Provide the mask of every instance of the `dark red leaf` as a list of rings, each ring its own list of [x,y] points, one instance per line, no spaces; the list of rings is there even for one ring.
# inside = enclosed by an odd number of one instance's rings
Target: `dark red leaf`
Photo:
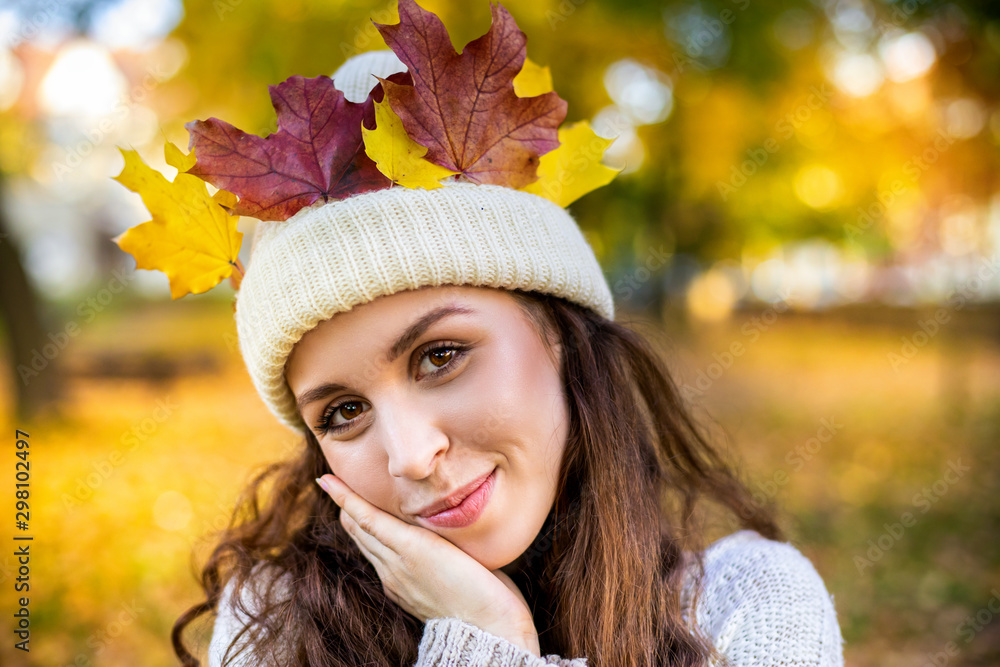
[[[492,5],[492,25],[485,35],[467,45],[461,55],[455,52],[446,29],[436,15],[419,7],[414,0],[399,0],[400,23],[393,25],[376,24],[386,43],[407,66],[413,80],[412,86],[383,82],[392,109],[400,118],[409,136],[428,149],[426,159],[461,174],[469,181],[519,188],[537,180],[538,157],[559,146],[557,128],[566,116],[567,104],[554,92],[528,98],[520,98],[515,94],[512,81],[522,68],[526,53],[526,38],[507,11],[500,5]]]
[[[294,76],[269,89],[278,120],[278,130],[265,138],[249,134],[215,118],[185,124],[191,136],[189,148],[195,151],[196,163],[188,172],[240,197],[232,212],[265,220],[286,220],[302,208],[320,200],[341,199],[357,193],[389,187],[391,183],[365,154],[361,131],[362,119],[373,104],[371,93],[364,103],[350,103],[326,75],[310,79],[300,76]]]

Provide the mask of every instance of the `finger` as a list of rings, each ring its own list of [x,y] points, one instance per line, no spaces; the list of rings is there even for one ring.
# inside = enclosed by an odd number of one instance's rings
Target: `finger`
[[[342,480],[331,475],[325,475],[320,479],[327,484],[331,498],[341,507],[342,513],[347,513],[354,521],[359,529],[358,533],[363,539],[370,538],[365,542],[369,549],[377,553],[385,560],[389,552],[398,556],[401,548],[405,548],[404,538],[405,532],[410,526],[396,517],[376,507],[351,490]]]
[[[399,597],[393,587],[395,583],[395,570],[378,555],[371,552],[366,544],[365,535],[358,525],[346,512],[342,512],[341,521],[347,531],[364,556],[374,567],[382,584],[383,590],[391,601],[401,606],[405,604],[403,599]],[[410,611],[408,607],[403,606],[405,610]]]
[[[365,556],[375,567],[385,565],[387,558],[394,558],[396,554],[380,543],[374,536],[365,532],[347,512],[341,511],[340,521],[343,527]]]

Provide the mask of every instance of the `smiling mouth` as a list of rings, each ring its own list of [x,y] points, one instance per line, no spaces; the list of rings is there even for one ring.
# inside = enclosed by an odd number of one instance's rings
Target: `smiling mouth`
[[[436,527],[449,528],[456,528],[468,526],[475,522],[483,513],[492,495],[496,482],[496,467],[489,475],[464,498],[456,505],[428,514],[419,515],[420,521]]]
[[[457,490],[448,496],[427,506],[415,514],[420,517],[426,518],[445,510],[450,509],[459,505],[472,493],[481,485],[492,472],[481,476]]]

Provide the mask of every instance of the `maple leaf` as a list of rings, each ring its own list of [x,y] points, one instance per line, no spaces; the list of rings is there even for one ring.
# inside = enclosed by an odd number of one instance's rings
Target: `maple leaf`
[[[409,188],[435,189],[441,186],[440,179],[457,173],[446,168],[433,163],[423,158],[428,149],[413,141],[407,134],[399,118],[392,110],[388,101],[375,102],[376,129],[372,130],[363,127],[362,131],[366,152],[383,174],[394,182]]]
[[[264,138],[244,132],[216,118],[186,124],[197,161],[188,172],[240,198],[232,208],[233,212],[263,220],[286,220],[301,209],[319,200],[341,199],[357,193],[385,188],[391,184],[362,149],[361,121],[372,104],[371,96],[363,103],[351,103],[334,86],[331,77],[321,76],[310,79],[300,76],[293,76],[269,89],[278,120],[278,130]]]
[[[179,172],[172,182],[144,163],[136,151],[120,149],[125,161],[122,171],[115,179],[129,189],[140,194],[153,219],[135,226],[112,239],[118,246],[135,257],[137,268],[162,271],[168,276],[172,300],[190,293],[203,293],[231,275],[235,267],[242,276],[242,268],[238,256],[243,234],[237,230],[238,217],[230,215],[209,195],[206,184],[195,176],[180,171],[183,166],[191,163],[191,155],[185,155],[173,143],[165,142],[165,158],[170,165],[178,168]]]
[[[467,45],[461,54],[456,53],[444,25],[436,15],[419,7],[414,0],[398,0],[400,22],[393,25],[375,24],[387,44],[408,68],[413,80],[412,87],[384,81],[383,88],[393,110],[400,118],[409,136],[428,149],[426,159],[462,175],[463,180],[519,188],[537,179],[538,157],[558,147],[557,129],[567,113],[567,104],[554,91],[532,97],[518,97],[512,84],[526,57],[526,38],[507,11],[500,5],[491,5],[492,23],[486,34]]]
[[[515,93],[520,97],[529,97],[541,95],[554,90],[549,66],[540,66],[526,57],[522,68],[512,81]]]
[[[188,154],[183,153],[174,143],[165,140],[164,157],[168,165],[174,167],[180,173],[186,172],[195,165],[196,161],[195,154],[192,152]]]
[[[604,152],[615,140],[602,138],[594,132],[587,121],[582,121],[559,128],[560,147],[542,156],[538,168],[538,180],[520,189],[547,198],[563,207],[589,192],[610,182],[621,170],[608,167],[600,162]]]

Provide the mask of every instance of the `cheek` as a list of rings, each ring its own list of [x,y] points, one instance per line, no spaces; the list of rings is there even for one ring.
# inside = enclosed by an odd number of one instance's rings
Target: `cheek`
[[[543,478],[545,485],[552,486],[556,483],[565,448],[569,427],[569,414],[559,374],[543,351],[539,350],[537,355],[523,367],[520,376],[516,381],[523,393],[518,400],[524,407],[521,413],[525,429],[529,429],[533,448],[529,455],[535,468]]]
[[[554,476],[550,469],[559,466],[568,430],[568,412],[559,375],[542,348],[526,354],[523,347],[513,347],[495,355],[477,369],[474,380],[455,389],[454,400],[448,400],[447,423],[461,426],[461,441],[477,449],[507,448],[507,455],[546,469],[547,476]]]
[[[353,444],[341,448],[324,445],[322,450],[330,470],[356,493],[369,502],[383,510],[392,512],[394,497],[390,478],[386,470],[386,461],[374,454],[372,448]]]
[[[461,381],[436,394],[428,406],[430,413],[436,416],[440,426],[446,429],[452,438],[464,448],[479,450],[491,450],[516,437],[523,427],[524,393],[518,386],[517,378],[509,364],[503,364],[503,356],[486,358],[484,354],[472,372],[465,375]]]

